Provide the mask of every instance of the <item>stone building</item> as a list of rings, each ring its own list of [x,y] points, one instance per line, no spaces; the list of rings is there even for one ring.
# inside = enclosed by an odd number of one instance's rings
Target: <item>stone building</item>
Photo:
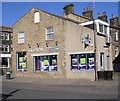
[[[92,10],[90,9],[85,9],[82,16],[80,16],[76,14],[74,14],[74,5],[72,4],[68,4],[70,5],[66,5],[63,9],[65,14],[61,17],[35,8],[33,8],[30,10],[20,19],[13,25],[13,56],[12,58],[13,62],[12,67],[12,71],[14,76],[28,77],[49,78],[58,78],[81,79],[86,79],[95,80],[97,72],[100,71],[111,71],[113,70],[111,66],[112,62],[111,57],[111,44],[109,44],[109,37],[110,39],[109,30],[109,24],[106,22],[102,21],[98,19],[95,21],[97,28],[96,34],[94,35],[92,16]],[[96,39],[96,69],[95,66],[95,61],[94,57],[95,57],[94,51],[95,47],[94,43],[94,36],[97,38]]]
[[[112,58],[113,68],[115,72],[119,72],[118,71],[120,72],[120,31],[119,18],[115,16],[116,17],[112,17],[110,20],[110,32],[112,39]]]
[[[11,55],[12,47],[11,48],[12,40],[12,28],[11,27],[1,26],[0,27],[0,40],[1,40],[0,44],[0,48],[1,54],[0,53],[1,61],[1,66],[2,74],[5,74],[6,70],[10,69],[11,67],[11,61],[12,63],[11,59]]]

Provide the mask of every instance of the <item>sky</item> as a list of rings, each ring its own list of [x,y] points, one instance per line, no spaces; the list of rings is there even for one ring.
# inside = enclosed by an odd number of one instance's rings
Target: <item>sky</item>
[[[43,10],[47,12],[61,16],[63,16],[63,10],[62,8],[66,5],[72,3],[74,4],[74,13],[78,15],[82,15],[83,9],[87,7],[92,6],[93,9],[93,2],[2,2],[2,24],[3,26],[7,26],[12,27],[13,24],[17,21],[33,7]],[[99,11],[102,16],[102,12],[104,12],[105,11],[108,17],[108,22],[111,17],[112,19],[112,13],[114,16],[118,16],[118,2],[95,2],[95,10],[96,18],[98,17],[98,13]]]

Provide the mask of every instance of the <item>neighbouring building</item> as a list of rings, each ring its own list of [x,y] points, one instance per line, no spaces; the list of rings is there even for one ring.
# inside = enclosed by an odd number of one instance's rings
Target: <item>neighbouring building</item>
[[[12,60],[11,56],[12,46],[11,48],[12,42],[12,28],[11,27],[1,26],[0,27],[0,40],[1,40],[0,44],[0,48],[1,54],[0,52],[1,62],[1,67],[0,67],[2,75],[3,73],[4,75],[6,71],[9,70],[10,70],[12,61],[11,58]]]
[[[114,72],[120,72],[120,31],[119,18],[115,16],[116,17],[112,17],[110,20],[110,32],[112,39],[112,60]]]
[[[94,34],[94,31],[92,17],[92,10],[88,8],[85,9],[82,16],[80,16],[76,14],[74,14],[74,5],[72,4],[68,4],[70,5],[66,5],[63,9],[64,11],[64,15],[63,17],[52,14],[49,13],[39,9],[33,8],[30,10],[20,19],[13,25],[13,49],[12,64],[12,68],[13,76],[29,77],[48,78],[58,78],[81,79],[86,79],[95,80],[99,71],[113,71],[112,64],[111,46],[110,41],[109,24],[106,22],[99,19],[95,20],[95,23],[97,27],[96,34]],[[94,55],[95,45],[96,44],[96,54],[95,53]],[[96,68],[95,65],[95,55],[96,55]],[[96,43],[94,40],[96,36]]]

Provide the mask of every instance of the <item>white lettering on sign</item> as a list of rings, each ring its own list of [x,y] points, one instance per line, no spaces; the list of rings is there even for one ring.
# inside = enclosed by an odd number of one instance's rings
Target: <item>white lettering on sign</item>
[[[34,52],[47,51],[54,51],[55,49],[55,51],[59,50],[59,47],[48,47],[46,48],[31,48],[27,50],[30,52]]]

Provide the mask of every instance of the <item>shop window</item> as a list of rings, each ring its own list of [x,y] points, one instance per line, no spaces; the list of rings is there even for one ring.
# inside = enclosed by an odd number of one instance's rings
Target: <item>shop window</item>
[[[51,55],[50,58],[50,71],[57,71],[57,55]]]
[[[35,68],[34,66],[35,70],[36,71],[44,72],[57,71],[57,55],[50,55],[46,56],[40,56],[34,57],[35,61]]]
[[[71,55],[71,70],[78,70],[78,62],[77,55],[75,54],[73,55]]]
[[[38,11],[34,13],[34,23],[39,23],[40,21],[40,13]]]
[[[49,71],[49,65],[48,56],[42,56],[42,62],[41,60],[42,66],[41,65],[42,69],[41,71]]]
[[[26,71],[27,69],[27,65],[26,56],[26,52],[18,52],[17,55],[17,71]]]
[[[89,53],[91,54],[87,53],[85,54],[76,54],[70,55],[71,57],[71,70],[94,70],[95,68],[94,57],[94,53]]]
[[[95,69],[95,66],[94,55],[92,52],[90,55],[89,53],[87,57],[88,59],[88,69],[91,70]]]
[[[53,40],[54,36],[54,34],[53,27],[49,27],[45,29],[46,31],[46,40]]]
[[[85,70],[86,69],[86,65],[87,61],[86,58],[86,54],[80,54],[80,70]]]

